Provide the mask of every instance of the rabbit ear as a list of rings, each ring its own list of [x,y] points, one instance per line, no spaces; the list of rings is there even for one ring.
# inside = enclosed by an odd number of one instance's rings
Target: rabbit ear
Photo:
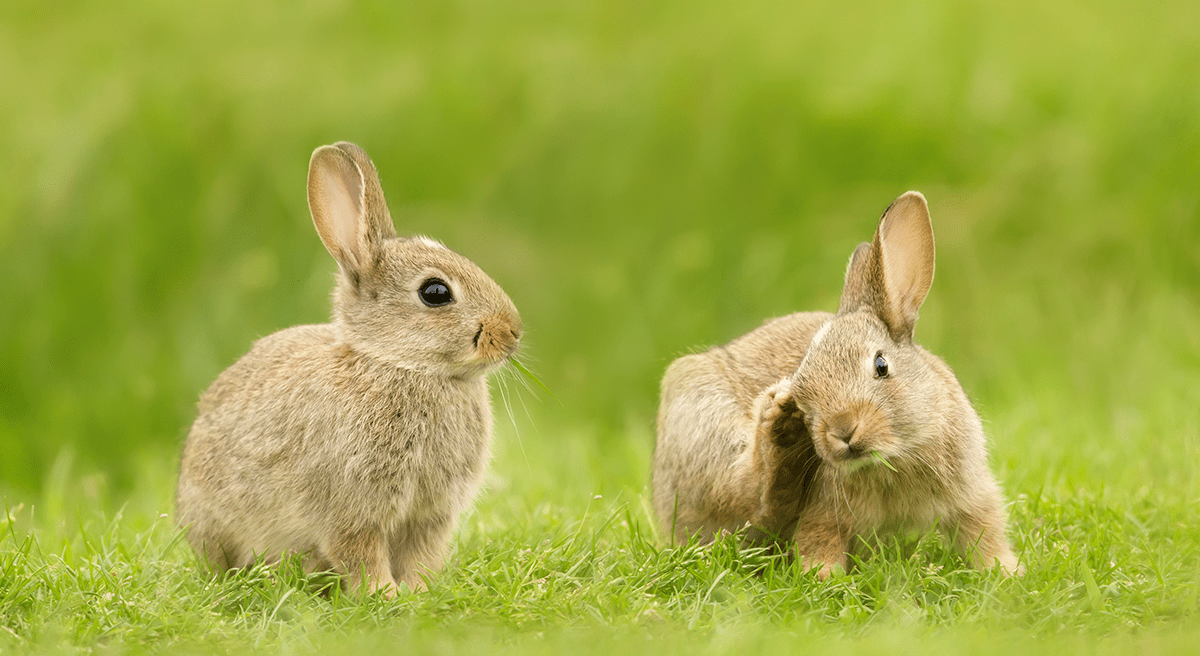
[[[396,235],[374,166],[364,152],[353,144],[342,142],[332,146],[323,146],[315,150],[310,161],[308,180],[308,202],[316,229],[327,249],[336,260],[343,271],[356,286],[362,276],[372,265],[379,245],[386,238]]]
[[[934,273],[934,240],[926,199],[918,192],[910,191],[896,199],[886,210],[880,221],[872,243],[860,245],[851,260],[839,312],[851,312],[865,305],[871,308],[888,327],[895,340],[911,340],[920,308],[931,286]]]
[[[847,266],[844,287],[839,306],[839,314],[855,311],[864,305],[873,305],[869,295],[871,290],[866,283],[869,278],[868,269],[873,265],[872,244],[864,242],[855,249]]]
[[[878,250],[887,305],[885,321],[893,333],[903,335],[911,339],[920,308],[928,293],[934,277],[935,257],[934,237],[926,200],[920,192],[910,191],[896,199],[884,213],[876,232],[873,249]]]

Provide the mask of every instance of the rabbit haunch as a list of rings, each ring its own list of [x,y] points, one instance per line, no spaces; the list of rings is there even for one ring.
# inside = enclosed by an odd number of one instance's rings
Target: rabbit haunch
[[[804,563],[826,577],[834,566],[844,567],[855,537],[905,528],[925,528],[936,524],[977,567],[999,565],[1009,574],[1021,571],[1007,541],[1004,502],[997,483],[987,467],[986,441],[980,420],[947,364],[912,341],[918,313],[933,281],[934,237],[924,197],[911,191],[897,199],[883,214],[872,242],[860,245],[851,257],[838,313],[799,313],[776,319],[722,347],[676,359],[663,378],[653,481],[656,515],[677,542],[697,533],[705,540],[749,526],[748,539],[785,543]]]
[[[421,588],[421,574],[439,568],[457,518],[475,497],[485,470],[491,438],[491,409],[486,377],[516,352],[521,334],[521,319],[506,293],[473,263],[427,237],[397,238],[374,166],[360,148],[345,142],[316,149],[310,162],[308,194],[313,221],[322,241],[339,265],[331,324],[292,327],[261,339],[202,394],[198,415],[184,446],[177,497],[178,518],[195,550],[216,570],[246,566],[260,558],[273,562],[286,553],[300,553],[307,570],[332,569],[346,574],[355,586],[392,593],[399,582]],[[422,301],[421,292],[432,280],[444,285],[447,301],[434,306]]]

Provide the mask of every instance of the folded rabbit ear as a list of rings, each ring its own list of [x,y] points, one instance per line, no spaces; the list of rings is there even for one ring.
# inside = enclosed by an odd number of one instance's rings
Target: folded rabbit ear
[[[374,264],[376,252],[382,241],[396,234],[374,166],[361,148],[346,142],[330,146],[323,146],[315,150],[310,161],[308,180],[308,203],[316,229],[326,247],[350,281],[357,287],[362,275]]]
[[[838,313],[852,312],[865,305],[873,310],[887,326],[894,340],[911,340],[919,314],[919,309],[927,295],[933,280],[935,255],[934,238],[926,200],[919,192],[910,191],[896,199],[885,211],[879,223],[872,244],[861,244],[852,256]]]

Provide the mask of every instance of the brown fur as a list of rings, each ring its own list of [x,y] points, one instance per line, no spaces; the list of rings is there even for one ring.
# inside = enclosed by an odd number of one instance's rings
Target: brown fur
[[[978,567],[1000,566],[1009,574],[1021,571],[1005,537],[1006,520],[1001,492],[986,465],[986,444],[980,420],[948,366],[912,341],[919,310],[933,281],[934,241],[925,198],[911,191],[897,199],[883,214],[872,243],[858,246],[851,258],[838,314],[800,313],[776,319],[724,346],[680,358],[669,367],[663,381],[654,469],[654,503],[659,520],[677,542],[699,533],[704,540],[751,525],[750,540],[792,540],[801,562],[827,576],[833,567],[844,567],[852,538],[880,531],[938,526],[954,539],[955,546]],[[876,377],[875,354],[884,354],[889,375]]]
[[[348,575],[353,586],[392,593],[398,582],[422,588],[421,574],[440,567],[456,519],[475,496],[485,470],[491,436],[491,414],[486,376],[516,351],[521,333],[520,315],[504,292],[473,263],[427,238],[397,239],[373,164],[357,145],[341,143],[315,150],[309,169],[309,203],[319,236],[339,264],[332,324],[293,327],[261,339],[206,390],[184,448],[177,497],[178,521],[188,529],[188,540],[215,570],[246,566],[260,557],[274,562],[285,552],[301,553],[306,570],[334,569]],[[444,307],[424,306],[417,293],[423,281],[436,276],[450,287],[456,301]]]

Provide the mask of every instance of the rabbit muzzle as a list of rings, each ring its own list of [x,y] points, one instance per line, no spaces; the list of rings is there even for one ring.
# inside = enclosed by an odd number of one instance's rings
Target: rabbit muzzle
[[[891,454],[894,437],[883,413],[874,403],[864,402],[819,418],[814,422],[813,431],[814,442],[819,455],[827,462],[837,468],[846,471],[852,471],[872,462],[874,453],[885,457]]]
[[[478,358],[489,363],[498,363],[514,355],[519,346],[522,328],[519,320],[506,313],[499,313],[486,316],[481,322],[473,339],[474,347]]]

